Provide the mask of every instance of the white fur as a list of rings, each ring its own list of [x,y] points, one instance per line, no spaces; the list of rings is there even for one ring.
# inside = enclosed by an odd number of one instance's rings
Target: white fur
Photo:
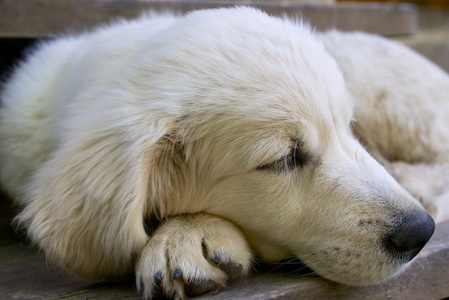
[[[394,175],[397,180],[425,205],[437,221],[441,222],[449,218],[449,167],[449,101],[449,78],[448,74],[419,54],[400,44],[381,37],[362,33],[344,33],[332,31],[319,35],[327,49],[338,62],[350,89],[357,101],[354,112],[355,121],[353,128],[355,134],[375,157]]]
[[[77,36],[58,39],[41,45],[28,60],[19,67],[3,90],[0,120],[0,170],[2,187],[25,208],[16,219],[27,229],[32,240],[42,248],[51,260],[80,275],[91,277],[119,277],[135,270],[145,297],[150,297],[156,286],[155,275],[162,272],[164,293],[185,297],[184,285],[213,280],[219,288],[230,276],[222,266],[210,264],[215,254],[225,262],[241,266],[241,274],[248,274],[251,264],[251,249],[264,261],[271,262],[296,255],[319,274],[332,280],[355,285],[371,284],[386,280],[405,269],[407,265],[385,252],[380,241],[404,214],[424,210],[353,137],[350,125],[353,115],[353,101],[338,65],[307,25],[270,17],[250,7],[193,12],[185,17],[162,16],[143,17],[134,21],[124,21]],[[344,71],[357,72],[350,55],[341,59],[336,55],[347,81],[354,80]],[[300,146],[307,160],[295,168],[288,153]],[[143,227],[156,218],[164,220],[150,238]],[[177,269],[182,271],[183,281],[173,280],[171,276]],[[361,124],[365,115],[356,109],[357,124]],[[406,129],[417,135],[415,125]],[[389,138],[388,132],[381,131],[381,138]],[[365,94],[355,93],[357,101]],[[394,83],[388,92],[396,92]]]

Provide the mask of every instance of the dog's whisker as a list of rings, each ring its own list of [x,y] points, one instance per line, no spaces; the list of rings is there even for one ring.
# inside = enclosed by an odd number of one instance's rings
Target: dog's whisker
[[[290,263],[297,260],[297,258],[292,258],[290,259],[289,260],[276,263],[275,263],[277,266],[273,268],[266,272],[267,274],[275,271],[282,268],[283,267],[292,264]]]

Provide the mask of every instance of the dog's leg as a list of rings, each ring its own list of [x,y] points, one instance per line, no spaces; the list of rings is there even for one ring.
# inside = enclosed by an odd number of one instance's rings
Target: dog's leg
[[[140,256],[136,265],[136,280],[138,289],[147,299],[160,290],[168,296],[173,296],[178,299],[183,299],[189,296],[199,295],[207,292],[214,291],[222,287],[227,283],[248,274],[252,259],[252,255],[245,239],[239,229],[229,221],[213,215],[201,213],[193,215],[184,215],[170,218],[161,223],[152,236]]]

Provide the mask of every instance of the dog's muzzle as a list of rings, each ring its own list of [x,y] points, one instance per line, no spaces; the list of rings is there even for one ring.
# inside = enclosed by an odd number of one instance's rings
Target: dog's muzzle
[[[424,211],[416,211],[402,218],[401,224],[394,229],[386,239],[386,247],[393,255],[398,256],[398,255],[405,261],[411,261],[422,249],[430,239],[435,229],[435,223],[432,217]]]

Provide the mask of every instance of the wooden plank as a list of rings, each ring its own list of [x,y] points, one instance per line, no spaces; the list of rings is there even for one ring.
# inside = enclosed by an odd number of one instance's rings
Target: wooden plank
[[[421,6],[437,8],[449,8],[449,1],[447,0],[375,0],[378,2],[391,2],[395,3],[400,2],[406,2],[415,4]],[[345,2],[356,2],[354,1],[361,2],[365,2],[374,1],[372,0],[338,0],[336,1]]]
[[[168,8],[178,12],[183,12],[197,9],[244,4],[259,7],[273,14],[278,15],[286,14],[294,16],[301,16],[308,21],[319,30],[334,28],[345,30],[361,30],[386,35],[400,35],[414,33],[417,29],[417,14],[414,6],[405,4],[398,5],[392,4],[351,4],[343,3],[332,5],[298,3],[287,1],[272,2],[240,1],[150,1],[128,0],[29,0],[25,1],[9,0],[1,0],[0,5],[0,37],[25,38],[37,38],[53,36],[62,32],[77,32],[86,30],[98,24],[108,22],[119,17],[130,18],[136,17],[143,11],[150,9],[160,10]]]
[[[449,296],[449,279],[448,275],[449,265],[449,222],[437,225],[434,236],[418,257],[418,261],[404,274],[398,278],[378,286],[362,287],[350,287],[339,284],[317,277],[299,276],[279,269],[272,271],[266,268],[257,272],[244,281],[233,284],[214,295],[207,295],[196,298],[200,300],[249,299],[302,299],[306,300],[327,299],[428,299],[441,299]],[[84,299],[88,298],[103,299],[123,298],[132,299],[141,299],[135,291],[133,278],[123,283],[113,283],[82,279],[70,275],[56,269],[46,262],[45,258],[25,242],[8,224],[13,213],[4,200],[0,200],[0,209],[3,213],[0,224],[0,299]]]

